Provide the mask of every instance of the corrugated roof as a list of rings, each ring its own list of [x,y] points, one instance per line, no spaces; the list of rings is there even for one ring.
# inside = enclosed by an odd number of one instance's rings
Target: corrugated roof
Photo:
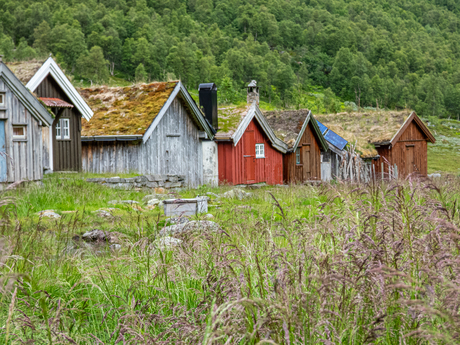
[[[149,84],[136,85],[129,87],[98,87],[81,89],[80,93],[95,113],[90,121],[82,120],[82,136],[117,135],[143,135],[152,122],[158,114],[176,86],[178,82],[175,81],[171,82],[156,82]]]
[[[49,107],[66,108],[73,108],[74,106],[58,98],[52,98],[40,97],[40,100],[43,101],[44,104]]]
[[[45,60],[36,60],[34,59],[29,61],[14,62],[10,62],[6,63],[7,66],[16,76],[24,85],[31,79],[40,68]]]
[[[215,137],[217,140],[230,139],[237,129],[242,121],[248,113],[248,112],[251,107],[248,103],[243,106],[233,106],[223,107],[218,109],[218,127],[219,129],[216,134]]]

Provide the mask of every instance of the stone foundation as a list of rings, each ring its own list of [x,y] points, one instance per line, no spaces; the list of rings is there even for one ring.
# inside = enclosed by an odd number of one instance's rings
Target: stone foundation
[[[127,189],[142,188],[152,188],[150,189],[161,187],[166,189],[179,188],[185,187],[185,175],[161,175],[155,174],[153,175],[143,175],[135,177],[129,178],[112,177],[110,178],[89,178],[85,181],[89,182],[103,184],[111,188]]]

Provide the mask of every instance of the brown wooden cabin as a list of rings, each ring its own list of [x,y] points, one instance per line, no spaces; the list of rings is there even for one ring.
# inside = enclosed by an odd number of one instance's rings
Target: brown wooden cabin
[[[321,153],[328,151],[328,146],[321,132],[315,119],[308,109],[294,111],[270,112],[265,113],[268,122],[278,136],[282,138],[288,146],[288,150],[283,158],[283,178],[286,183],[304,183],[310,181],[321,181]]]
[[[11,68],[17,71],[22,76],[21,80],[26,83],[26,87],[41,99],[43,103],[51,109],[55,116],[53,124],[50,128],[43,129],[43,147],[44,151],[43,160],[43,165],[45,170],[56,171],[82,171],[81,121],[82,117],[89,121],[93,115],[92,111],[64,73],[53,59],[50,57],[40,65],[36,61],[20,63],[12,63]]]
[[[377,150],[379,157],[372,160],[377,176],[390,177],[394,177],[396,173],[398,178],[405,178],[411,174],[416,173],[426,176],[428,167],[427,158],[427,142],[435,143],[436,140],[427,127],[414,111],[412,112],[392,138],[385,138],[372,142]]]

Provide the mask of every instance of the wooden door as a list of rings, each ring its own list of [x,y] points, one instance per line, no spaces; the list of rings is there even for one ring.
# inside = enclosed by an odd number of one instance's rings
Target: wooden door
[[[244,144],[244,149],[243,153],[244,157],[245,177],[247,183],[255,183],[255,135],[254,130],[247,130],[244,134],[243,138]]]
[[[406,145],[405,159],[406,163],[406,176],[412,173],[416,170],[414,159],[414,145]]]
[[[306,181],[310,179],[311,179],[311,157],[310,144],[309,144],[302,146],[303,156],[303,180]]]
[[[0,182],[6,182],[7,180],[7,160],[6,150],[5,129],[5,121],[0,121]],[[15,157],[16,159],[19,157]]]

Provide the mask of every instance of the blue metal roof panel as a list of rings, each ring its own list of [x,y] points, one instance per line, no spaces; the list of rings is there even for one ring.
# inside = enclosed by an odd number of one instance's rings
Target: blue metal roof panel
[[[319,127],[322,134],[324,135],[324,134],[327,130],[328,128],[320,122],[318,120],[317,123]]]
[[[343,150],[343,149],[346,145],[348,143],[345,139],[338,135],[334,132],[332,130],[328,130],[328,131],[324,136],[324,137],[326,140],[327,141],[338,148],[339,150]]]

